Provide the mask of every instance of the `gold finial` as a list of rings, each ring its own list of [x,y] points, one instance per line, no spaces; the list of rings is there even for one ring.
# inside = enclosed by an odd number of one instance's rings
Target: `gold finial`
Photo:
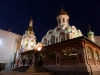
[[[88,30],[91,31],[91,27],[92,26],[88,25]]]
[[[63,11],[63,5],[61,5],[61,11]]]

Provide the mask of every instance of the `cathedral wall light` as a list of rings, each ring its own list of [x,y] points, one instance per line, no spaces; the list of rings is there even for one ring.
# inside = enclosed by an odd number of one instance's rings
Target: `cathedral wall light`
[[[38,43],[35,48],[35,50],[41,51],[43,46],[41,43]]]

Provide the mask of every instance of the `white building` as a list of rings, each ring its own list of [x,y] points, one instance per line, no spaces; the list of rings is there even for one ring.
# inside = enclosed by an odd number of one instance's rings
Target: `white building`
[[[0,63],[6,63],[5,68],[6,69],[10,69],[11,65],[11,62],[15,61],[14,60],[14,56],[16,52],[17,48],[18,49],[20,45],[20,40],[21,36],[16,34],[9,31],[1,30],[0,28]]]

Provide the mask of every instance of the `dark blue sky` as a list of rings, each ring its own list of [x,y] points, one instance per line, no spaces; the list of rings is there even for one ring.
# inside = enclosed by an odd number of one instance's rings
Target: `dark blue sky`
[[[11,29],[12,32],[22,35],[26,32],[25,31],[28,27],[31,16],[32,14],[33,22],[34,22],[33,27],[35,34],[37,38],[37,41],[41,41],[42,38],[46,33],[49,29],[53,29],[57,26],[57,22],[56,19],[57,15],[60,11],[61,4],[62,5],[64,6],[64,10],[69,14],[70,18],[70,25],[75,25],[78,30],[79,28],[86,37],[87,33],[87,25],[90,24],[91,26],[92,31],[96,34],[94,35],[100,35],[100,1],[98,0],[68,0],[70,1],[66,0],[0,0],[0,29],[6,30]]]

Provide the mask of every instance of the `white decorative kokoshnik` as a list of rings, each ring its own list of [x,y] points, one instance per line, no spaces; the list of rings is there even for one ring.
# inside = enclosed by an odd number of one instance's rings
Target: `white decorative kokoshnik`
[[[69,23],[69,14],[68,16],[67,12],[64,11],[63,8],[62,8],[57,17],[58,25],[55,29],[51,30],[48,31],[46,35],[42,38],[42,42],[45,46],[48,45],[49,45],[60,42],[70,39],[76,38],[82,36],[83,36],[83,35],[80,30],[77,30],[75,26],[70,26]]]

